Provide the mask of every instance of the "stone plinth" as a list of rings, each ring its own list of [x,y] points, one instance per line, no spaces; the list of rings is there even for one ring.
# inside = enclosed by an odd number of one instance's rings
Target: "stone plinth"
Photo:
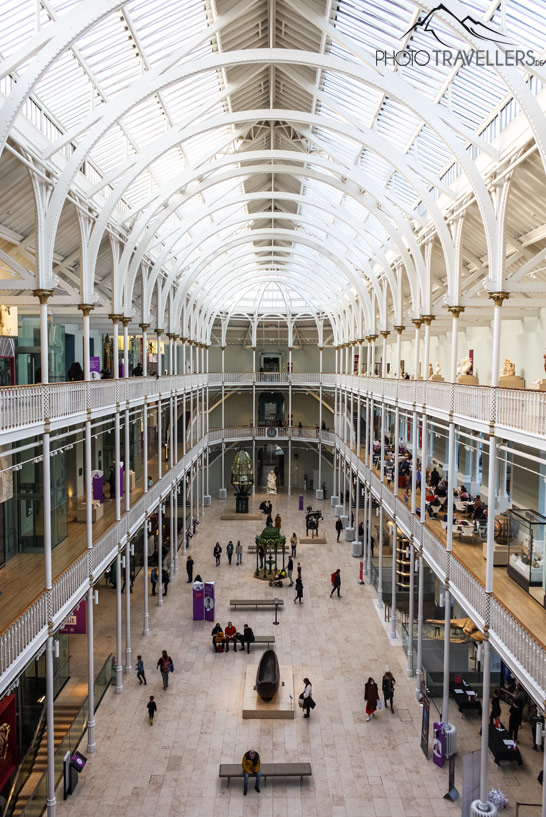
[[[532,390],[542,391],[546,391],[546,379],[543,379],[532,382],[528,388]]]
[[[326,544],[327,540],[324,534],[320,533],[319,535],[314,537],[308,536],[304,534],[299,538],[299,544]]]
[[[292,665],[280,665],[281,684],[272,701],[263,701],[256,691],[256,677],[258,666],[253,664],[247,667],[245,679],[242,715],[243,719],[294,719],[294,708],[297,703],[294,699],[294,682]]]
[[[525,389],[525,382],[524,378],[514,375],[508,375],[506,376],[500,376],[499,379],[498,386],[503,388],[520,389]]]
[[[444,377],[441,375],[433,374],[429,379],[434,382],[444,382]]]
[[[460,375],[457,379],[457,384],[468,385],[479,385],[478,378],[473,375],[466,374],[464,375]]]

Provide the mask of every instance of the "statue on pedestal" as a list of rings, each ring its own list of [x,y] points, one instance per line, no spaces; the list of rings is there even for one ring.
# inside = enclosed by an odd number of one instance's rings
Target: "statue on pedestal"
[[[501,373],[501,377],[511,377],[515,376],[515,365],[511,362],[509,358],[505,358],[502,366]]]
[[[473,364],[470,356],[465,356],[461,362],[460,367],[460,375],[467,375],[472,373]]]
[[[435,374],[439,376],[440,374],[441,376],[441,371],[439,362],[437,362],[436,365],[435,370]]]
[[[431,378],[433,374],[433,367],[432,363],[429,363],[428,368],[428,377]]]
[[[267,476],[267,490],[268,494],[275,495],[277,494],[276,479],[276,475],[272,469]]]

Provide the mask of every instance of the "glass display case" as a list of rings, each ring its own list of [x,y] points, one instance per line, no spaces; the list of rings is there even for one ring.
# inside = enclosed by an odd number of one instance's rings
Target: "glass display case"
[[[508,575],[542,604],[544,600],[544,539],[546,528],[546,517],[534,510],[520,509],[510,509],[509,514],[508,543]]]

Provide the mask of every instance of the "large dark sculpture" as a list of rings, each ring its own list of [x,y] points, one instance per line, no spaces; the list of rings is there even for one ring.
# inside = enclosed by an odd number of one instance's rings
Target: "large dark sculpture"
[[[311,539],[316,535],[318,538],[319,527],[319,523],[323,516],[321,510],[313,511],[311,506],[307,506],[306,511],[306,535],[309,536],[309,531],[311,531]]]
[[[248,452],[241,450],[235,455],[231,469],[231,483],[235,489],[236,505],[236,513],[248,513],[249,509],[249,501],[248,497],[252,490],[253,482],[253,475],[252,462]]]
[[[276,693],[280,684],[280,672],[278,660],[274,650],[268,648],[262,656],[258,667],[256,679],[256,690],[260,696],[265,701],[270,701]]]

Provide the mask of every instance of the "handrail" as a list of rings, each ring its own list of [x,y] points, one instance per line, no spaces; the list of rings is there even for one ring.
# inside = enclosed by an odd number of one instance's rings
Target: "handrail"
[[[3,817],[12,817],[20,792],[31,774],[41,740],[45,731],[47,714],[45,705],[41,713],[32,741],[23,759],[19,764],[11,785],[10,790],[3,813]],[[20,780],[23,775],[24,779]]]

